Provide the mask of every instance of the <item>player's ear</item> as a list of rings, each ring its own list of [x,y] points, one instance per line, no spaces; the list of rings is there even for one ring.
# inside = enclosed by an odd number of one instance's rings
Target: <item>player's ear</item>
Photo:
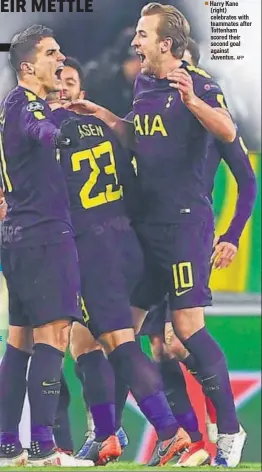
[[[27,73],[28,74],[33,75],[35,71],[34,68],[33,64],[32,64],[28,62],[22,62],[20,66],[20,68],[23,73]]]
[[[167,37],[162,41],[161,42],[161,52],[164,53],[165,53],[171,50],[171,49],[173,42],[172,38],[168,37]]]
[[[79,95],[79,99],[82,100],[86,99],[85,98],[86,92],[83,90],[81,90]]]

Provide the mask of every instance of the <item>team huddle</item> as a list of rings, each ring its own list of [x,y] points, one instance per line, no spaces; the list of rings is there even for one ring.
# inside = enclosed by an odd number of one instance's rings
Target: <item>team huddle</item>
[[[17,465],[44,466],[54,465],[71,467],[104,465],[119,458],[129,443],[122,422],[122,414],[129,391],[157,433],[157,441],[148,465],[201,466],[211,463],[186,386],[180,363],[184,364],[201,385],[206,399],[209,438],[218,446],[212,466],[235,467],[239,464],[247,435],[237,418],[225,357],[221,349],[205,327],[204,308],[213,304],[209,282],[211,268],[226,268],[234,259],[242,232],[251,214],[256,194],[256,183],[245,146],[230,115],[222,90],[206,71],[198,67],[199,55],[197,46],[190,36],[190,27],[185,17],[173,6],[150,3],[142,9],[132,44],[141,61],[141,73],[136,77],[132,110],[124,119],[85,98],[82,68],[74,58],[64,58],[50,28],[34,25],[16,35],[12,40],[9,55],[10,63],[17,75],[18,84],[2,102],[0,110],[0,217],[3,221],[1,239],[1,262],[9,293],[9,337],[0,369],[0,467]],[[63,358],[68,346],[75,363],[76,374],[82,383],[84,402],[93,422],[91,434],[86,437],[80,450],[74,455],[68,415],[69,393],[63,373]],[[234,217],[226,233],[215,238],[212,196],[215,174],[222,158],[229,165],[238,185],[238,198]],[[31,419],[31,442],[28,451],[21,446],[18,429],[26,392],[29,398]],[[141,350],[139,338],[142,334],[150,337],[153,361]]]

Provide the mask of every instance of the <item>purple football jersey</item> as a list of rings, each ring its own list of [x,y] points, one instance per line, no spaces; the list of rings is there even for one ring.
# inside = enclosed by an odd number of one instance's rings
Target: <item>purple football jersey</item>
[[[139,74],[134,87],[133,116],[136,137],[135,150],[135,155],[137,162],[138,178],[143,210],[142,219],[147,222],[154,223],[171,223],[179,221],[187,214],[190,219],[195,220],[204,219],[210,215],[211,209],[210,203],[206,195],[205,168],[209,133],[183,103],[178,91],[170,87],[168,79],[160,79]],[[192,77],[195,94],[212,107],[226,107],[221,89],[203,69],[197,69],[183,61],[182,66]]]
[[[0,166],[8,209],[7,216],[3,224],[2,235],[2,245],[28,246],[47,244],[60,241],[66,233],[72,233],[72,229],[69,208],[69,201],[64,176],[56,157],[55,140],[58,130],[52,121],[52,113],[46,102],[25,88],[18,86],[10,92],[1,105],[0,112]]]
[[[67,119],[71,116],[76,116],[80,120],[78,127],[80,142],[78,148],[70,151],[64,149],[60,151],[60,161],[67,183],[70,201],[71,214],[74,230],[77,235],[85,231],[88,224],[109,220],[118,216],[125,215],[126,211],[123,196],[121,177],[119,169],[126,159],[126,152],[120,145],[113,132],[100,120],[95,117],[86,115],[77,115],[62,108],[53,111],[55,123],[59,126],[63,120]]]

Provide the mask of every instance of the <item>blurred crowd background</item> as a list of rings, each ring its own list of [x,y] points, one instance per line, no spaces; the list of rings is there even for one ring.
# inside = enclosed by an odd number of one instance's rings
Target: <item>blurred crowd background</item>
[[[201,56],[200,65],[218,80],[224,92],[232,114],[250,151],[250,159],[257,177],[259,191],[254,211],[241,239],[239,252],[231,267],[223,271],[215,271],[211,278],[211,287],[214,293],[215,305],[208,313],[208,324],[211,331],[222,346],[227,356],[240,418],[249,434],[249,440],[244,459],[250,461],[261,460],[261,400],[259,395],[261,382],[261,304],[261,140],[261,0],[238,0],[240,12],[249,14],[252,21],[252,29],[242,28],[239,32],[242,36],[242,44],[239,53],[244,55],[244,61],[211,61],[209,50],[210,26],[210,11],[203,0],[160,0],[160,3],[172,3],[184,13],[191,25],[191,35],[199,43]],[[42,24],[52,27],[65,55],[76,57],[83,65],[85,77],[85,87],[88,97],[123,117],[131,110],[133,84],[140,67],[139,61],[130,46],[136,23],[145,0],[93,0],[94,13],[26,13],[0,13],[0,42],[9,42],[15,33],[34,23]],[[237,190],[234,180],[226,166],[221,165],[217,174],[214,195],[214,209],[218,233],[225,231],[234,212]],[[133,440],[125,455],[125,460],[141,459],[142,446],[150,443],[150,428],[137,413],[131,401],[125,413],[125,425]],[[68,356],[66,363],[67,374],[72,392],[71,415],[76,448],[80,445],[83,438],[85,423],[79,383],[75,378],[71,360]],[[11,89],[15,82],[5,53],[0,53],[0,99]],[[0,267],[0,334],[5,342],[7,335],[7,294]],[[0,360],[6,343],[0,341]],[[145,338],[143,345],[146,351],[149,347]],[[194,389],[194,399],[198,395]]]

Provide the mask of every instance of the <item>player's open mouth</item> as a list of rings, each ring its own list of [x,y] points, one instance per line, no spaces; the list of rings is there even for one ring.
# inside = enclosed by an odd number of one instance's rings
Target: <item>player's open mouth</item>
[[[60,94],[60,99],[64,101],[70,101],[69,97],[67,97],[63,90],[62,90]]]
[[[143,63],[146,58],[146,56],[139,52],[136,52],[136,54],[137,54],[139,58],[141,63]]]
[[[56,71],[55,74],[56,77],[60,82],[61,78],[61,74],[64,66],[59,66]]]

